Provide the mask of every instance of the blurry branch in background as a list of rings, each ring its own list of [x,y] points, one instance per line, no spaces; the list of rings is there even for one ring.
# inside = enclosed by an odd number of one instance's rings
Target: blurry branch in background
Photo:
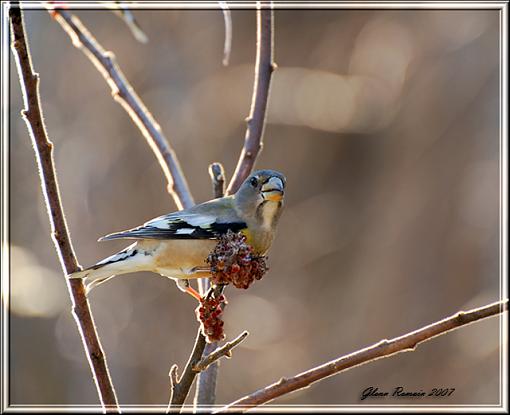
[[[117,64],[113,53],[106,51],[97,41],[77,17],[64,10],[55,8],[50,12],[60,24],[73,41],[74,46],[82,50],[103,76],[112,90],[112,94],[115,100],[120,103],[141,131],[150,147],[156,156],[168,183],[167,188],[179,209],[188,208],[194,205],[194,201],[176,155],[163,133],[159,125],[132,88]]]
[[[231,194],[235,193],[241,184],[251,172],[255,163],[257,157],[262,147],[262,139],[264,128],[270,88],[270,84],[272,73],[276,69],[276,65],[273,60],[274,49],[273,42],[273,12],[271,3],[263,8],[260,2],[257,2],[257,38],[255,72],[253,92],[250,113],[247,119],[247,128],[245,136],[245,142],[235,171],[227,190],[227,194]]]
[[[123,2],[117,1],[111,7],[116,15],[120,17],[126,24],[137,41],[141,43],[148,43],[148,38],[144,31],[141,28],[134,16],[132,12]]]
[[[245,411],[251,408],[261,405],[281,396],[309,386],[315,382],[322,380],[328,377],[356,366],[372,362],[378,359],[395,355],[401,352],[414,351],[419,344],[450,331],[482,319],[502,313],[508,310],[508,299],[465,312],[461,311],[452,316],[391,340],[383,340],[374,345],[326,363],[290,378],[282,378],[277,382],[240,399],[214,412],[216,413]]]
[[[222,62],[224,66],[228,66],[230,58],[232,43],[232,22],[231,13],[228,7],[228,3],[225,1],[220,1],[219,4],[222,9],[224,18],[225,31],[224,50],[223,60]]]
[[[194,405],[195,409],[201,406],[207,406],[215,403],[216,393],[217,378],[219,367],[218,363],[214,362],[204,371],[200,373],[198,377],[194,401]],[[223,196],[225,192],[225,174],[224,169],[221,163],[216,162],[209,165],[209,174],[212,182],[213,198],[219,198]],[[215,342],[206,344],[203,353],[207,355],[213,352],[217,347],[219,343]],[[208,279],[201,279],[199,288],[201,293],[205,293],[210,287],[210,283]]]
[[[26,123],[33,142],[33,146],[38,164],[42,190],[44,195],[52,232],[52,237],[65,275],[82,270],[76,258],[67,227],[62,207],[53,157],[53,145],[48,138],[40,105],[39,90],[39,75],[34,73],[27,43],[20,7],[11,7],[9,11],[12,33],[12,51],[15,56],[25,105],[22,115]],[[77,325],[94,378],[102,406],[104,411],[113,412],[120,412],[115,392],[108,369],[105,355],[99,339],[86,295],[85,288],[81,279],[72,279],[65,278],[72,302],[72,312]]]

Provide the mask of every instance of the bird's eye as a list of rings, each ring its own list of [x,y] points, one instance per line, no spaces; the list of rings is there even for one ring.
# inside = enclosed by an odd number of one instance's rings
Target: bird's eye
[[[256,177],[252,177],[250,180],[250,182],[251,186],[256,187],[257,187],[258,183],[258,181]]]

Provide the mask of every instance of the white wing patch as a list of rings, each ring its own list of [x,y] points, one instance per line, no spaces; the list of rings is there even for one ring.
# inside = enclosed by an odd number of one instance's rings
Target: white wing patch
[[[206,228],[210,227],[210,225],[216,221],[216,217],[197,214],[192,214],[188,215],[183,215],[182,218],[184,220],[192,226],[204,228]]]
[[[179,214],[173,217],[163,216],[155,219],[144,224],[144,225],[154,227],[160,229],[168,229],[171,227],[170,224],[175,223],[183,224],[184,223],[188,224],[193,227],[199,227],[205,229],[210,228],[210,225],[214,223],[217,217],[198,214]],[[184,229],[183,232],[175,232],[178,234],[183,234],[190,233],[194,230],[190,230],[190,232],[184,232]]]
[[[193,228],[181,228],[183,229],[179,229],[174,233],[177,234],[191,234],[196,230]]]
[[[169,223],[172,223],[167,218],[161,217],[163,218],[158,218],[148,222],[143,225],[145,225],[154,227],[160,229],[168,229],[169,227]]]

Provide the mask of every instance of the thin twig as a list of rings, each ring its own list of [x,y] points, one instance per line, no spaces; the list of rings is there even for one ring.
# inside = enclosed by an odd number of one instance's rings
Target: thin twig
[[[27,124],[39,168],[41,183],[52,231],[52,236],[62,268],[66,275],[81,270],[75,255],[62,208],[53,157],[53,144],[49,141],[43,118],[39,94],[39,75],[34,73],[24,28],[22,14],[19,7],[11,7],[9,11],[13,41],[11,47],[16,59],[25,106],[22,115]],[[65,278],[72,302],[72,312],[77,325],[92,372],[103,410],[110,412],[120,412],[115,392],[108,369],[106,358],[101,345],[86,295],[84,286],[81,279],[71,279]]]
[[[235,193],[242,183],[248,176],[252,170],[258,155],[262,147],[262,139],[264,130],[270,87],[270,83],[272,74],[277,67],[273,60],[273,11],[271,6],[262,8],[261,3],[257,1],[257,40],[255,73],[252,100],[250,113],[247,119],[247,127],[244,145],[235,171],[227,190],[227,194],[231,194]]]
[[[241,343],[250,334],[246,331],[245,331],[232,341],[226,343],[201,359],[197,364],[192,367],[195,372],[200,372],[208,368],[212,364],[220,359],[220,358],[224,357],[231,358],[232,354],[231,350]]]
[[[157,159],[168,183],[167,188],[179,209],[188,208],[194,205],[192,196],[176,155],[155,119],[135,92],[116,62],[114,54],[105,50],[77,17],[62,9],[53,9],[52,14],[71,38],[75,47],[80,48],[96,67],[110,86],[114,99],[120,103],[141,131]]]
[[[482,319],[499,314],[508,310],[508,299],[503,301],[490,304],[486,306],[465,312],[461,311],[452,316],[391,340],[383,340],[374,345],[326,363],[290,378],[282,378],[277,382],[242,398],[214,412],[216,413],[231,412],[243,412],[251,408],[261,405],[281,396],[309,386],[314,383],[345,370],[402,352],[414,351],[419,344],[450,331]]]
[[[107,4],[106,7],[111,8],[115,14],[123,20],[130,30],[135,39],[141,43],[148,43],[148,37],[141,27],[128,6],[119,1],[115,1],[112,5]]]
[[[225,33],[224,48],[223,60],[222,62],[224,66],[228,66],[230,58],[232,43],[232,21],[231,14],[230,10],[226,1],[219,1],[219,4],[222,10],[224,18]]]
[[[225,174],[224,169],[221,163],[216,162],[209,165],[209,172],[211,180],[213,187],[213,194],[215,198],[219,198],[223,196],[225,192]]]

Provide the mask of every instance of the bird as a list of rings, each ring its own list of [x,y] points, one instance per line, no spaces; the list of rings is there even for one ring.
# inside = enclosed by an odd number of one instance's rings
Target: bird
[[[118,275],[140,271],[151,271],[174,280],[180,290],[186,292],[200,301],[202,298],[198,292],[190,286],[189,279],[210,277],[210,269],[206,263],[206,259],[217,243],[217,239],[229,231],[242,233],[246,238],[246,243],[252,247],[255,254],[261,256],[267,253],[274,239],[277,225],[283,210],[286,179],[282,173],[272,170],[258,170],[249,175],[235,194],[213,199],[186,209],[157,217],[135,228],[107,235],[97,240],[136,239],[134,243],[117,253],[108,257],[81,271],[68,275],[69,278],[82,278],[85,285],[87,294],[95,287]]]

